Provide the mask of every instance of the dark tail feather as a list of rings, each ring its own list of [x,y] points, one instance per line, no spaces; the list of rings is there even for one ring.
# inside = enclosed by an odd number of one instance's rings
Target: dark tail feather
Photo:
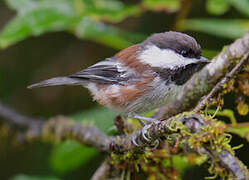
[[[33,84],[27,87],[28,88],[30,89],[40,87],[52,86],[67,85],[83,85],[85,81],[84,80],[84,79],[77,78],[63,77],[55,77],[57,78],[53,78],[46,80],[43,81],[35,84]]]

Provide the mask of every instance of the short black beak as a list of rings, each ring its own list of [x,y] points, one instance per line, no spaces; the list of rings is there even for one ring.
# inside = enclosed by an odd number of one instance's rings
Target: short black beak
[[[199,62],[205,63],[209,63],[212,62],[208,59],[202,56],[201,56],[199,60],[198,58]]]

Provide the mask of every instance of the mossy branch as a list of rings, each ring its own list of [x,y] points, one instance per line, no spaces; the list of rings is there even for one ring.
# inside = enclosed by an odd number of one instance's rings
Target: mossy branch
[[[120,137],[108,136],[101,132],[94,126],[83,126],[82,124],[76,123],[66,117],[60,116],[44,121],[38,120],[21,115],[0,103],[0,114],[3,118],[2,112],[4,109],[5,114],[4,119],[8,118],[6,122],[14,125],[15,129],[20,129],[25,132],[25,136],[28,141],[36,140],[40,140],[44,142],[56,142],[71,139],[78,141],[82,144],[94,147],[101,151],[118,154],[123,161],[126,154],[132,154],[132,156],[137,156],[146,152],[146,148],[150,147],[157,140],[163,137],[171,136],[171,138],[178,139],[181,135],[181,140],[180,144],[183,148],[185,152],[194,152],[200,155],[207,155],[211,161],[216,166],[221,166],[231,174],[238,179],[244,179],[248,176],[248,172],[244,165],[234,156],[232,149],[229,145],[229,141],[220,141],[221,137],[226,138],[226,134],[223,132],[221,127],[217,126],[217,122],[199,114],[187,113],[180,114],[165,121],[153,123],[149,126],[146,126],[134,132],[132,136],[122,136]],[[132,137],[136,140],[137,144],[133,144]],[[220,173],[212,169],[213,173]],[[17,117],[23,117],[20,119],[13,119]]]

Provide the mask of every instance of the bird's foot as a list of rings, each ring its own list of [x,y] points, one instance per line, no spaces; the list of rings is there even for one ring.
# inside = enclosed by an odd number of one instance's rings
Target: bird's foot
[[[159,144],[159,140],[155,140],[154,143],[152,137],[150,137],[148,131],[150,127],[151,129],[151,125],[154,123],[150,123],[145,125],[144,125],[141,130],[135,131],[132,136],[132,143],[136,146],[140,146],[142,144],[146,143],[150,143],[152,147],[152,149],[156,149],[157,148]]]
[[[154,143],[152,137],[151,138],[148,132],[151,127],[152,124],[155,123],[159,122],[160,121],[154,118],[141,116],[136,114],[137,115],[132,116],[132,118],[138,119],[141,125],[142,125],[142,129],[134,132],[132,136],[132,142],[134,145],[139,147],[140,146],[146,143],[146,144],[150,143],[153,148],[151,149],[153,149],[157,148],[159,144],[159,140],[154,140]]]

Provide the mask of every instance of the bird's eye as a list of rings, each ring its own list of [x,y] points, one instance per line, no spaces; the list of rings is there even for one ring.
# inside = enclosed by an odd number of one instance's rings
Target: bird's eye
[[[181,53],[181,55],[185,57],[188,56],[188,51],[184,50],[183,50],[179,53]]]

